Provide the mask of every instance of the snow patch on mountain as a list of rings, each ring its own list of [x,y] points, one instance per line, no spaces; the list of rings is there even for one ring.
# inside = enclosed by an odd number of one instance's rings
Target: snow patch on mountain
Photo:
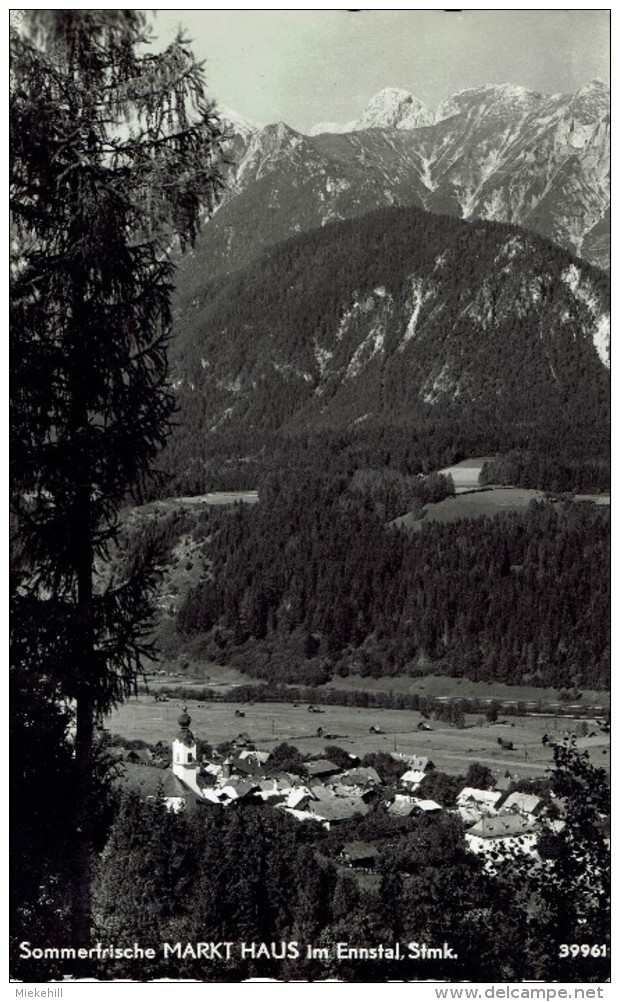
[[[292,377],[300,378],[304,381],[310,383],[314,380],[312,374],[305,371],[292,364],[272,361],[272,366],[275,371],[286,377]]]
[[[438,186],[431,173],[431,167],[433,164],[433,159],[430,157],[421,156],[420,161],[420,180],[428,190],[432,192],[435,191]]]
[[[575,294],[580,282],[581,274],[579,270],[575,264],[571,264],[567,269],[565,269],[561,276],[562,280],[567,284],[573,294]]]
[[[239,374],[233,378],[229,379],[219,379],[215,381],[215,385],[219,390],[223,390],[229,393],[236,394],[241,393],[241,378]]]

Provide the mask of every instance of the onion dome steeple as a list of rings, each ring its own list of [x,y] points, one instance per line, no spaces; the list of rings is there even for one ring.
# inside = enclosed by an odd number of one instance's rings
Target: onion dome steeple
[[[187,708],[185,706],[182,712],[178,719],[178,722],[180,729],[177,735],[177,740],[189,747],[195,743],[194,737],[190,729],[191,718],[187,712]]]

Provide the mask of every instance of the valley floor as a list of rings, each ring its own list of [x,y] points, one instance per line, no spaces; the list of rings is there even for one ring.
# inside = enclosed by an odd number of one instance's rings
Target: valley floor
[[[378,751],[425,755],[431,758],[437,767],[446,773],[462,774],[474,760],[487,765],[499,776],[507,771],[515,778],[543,776],[552,764],[553,758],[550,746],[541,744],[543,735],[559,739],[573,730],[575,723],[572,719],[543,716],[509,717],[503,723],[490,724],[478,715],[467,715],[465,728],[456,728],[442,721],[430,721],[431,731],[416,730],[421,717],[417,711],[330,706],[320,706],[320,712],[309,712],[307,704],[217,702],[213,704],[191,699],[187,704],[196,736],[214,745],[231,740],[242,732],[247,734],[258,748],[269,751],[282,742],[293,744],[304,754],[319,754],[327,744],[336,744],[359,756]],[[142,695],[123,704],[106,719],[106,727],[113,733],[154,743],[160,740],[171,742],[178,728],[177,720],[181,701],[156,702],[153,695]],[[587,744],[593,765],[609,768],[609,736],[596,728],[596,738],[577,739],[577,744]],[[506,751],[498,742],[499,738],[513,743],[515,751]],[[370,727],[380,728],[381,733],[370,733]],[[242,718],[235,715],[236,709],[244,713]]]

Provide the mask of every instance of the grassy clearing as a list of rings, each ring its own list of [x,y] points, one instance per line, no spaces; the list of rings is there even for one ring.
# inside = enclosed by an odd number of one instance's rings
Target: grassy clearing
[[[532,500],[541,501],[545,499],[545,493],[539,490],[505,487],[497,487],[468,493],[460,494],[426,506],[424,518],[416,518],[414,513],[408,513],[395,520],[393,524],[402,526],[418,532],[426,522],[446,523],[468,518],[490,517],[505,512],[517,512],[526,509]]]
[[[440,473],[451,476],[456,490],[463,489],[470,489],[478,486],[480,473],[485,463],[494,457],[472,457],[439,471]]]
[[[269,750],[283,741],[294,744],[304,753],[320,753],[326,744],[337,744],[358,755],[378,751],[428,755],[438,768],[453,774],[463,774],[471,761],[485,762],[499,777],[507,770],[519,776],[542,776],[552,763],[552,755],[548,746],[542,745],[541,738],[545,733],[561,737],[571,723],[540,717],[510,718],[506,723],[491,725],[476,715],[469,715],[464,729],[457,729],[441,722],[431,721],[431,732],[416,731],[420,716],[416,711],[363,709],[348,707],[324,706],[321,713],[309,713],[307,703],[297,705],[268,703],[245,704],[229,703],[208,704],[190,700],[187,704],[195,734],[214,744],[233,739],[242,731],[248,734],[259,748]],[[111,732],[152,742],[162,739],[172,741],[178,729],[178,717],[182,707],[180,702],[156,703],[152,696],[141,696],[125,703],[109,716],[105,725]],[[609,766],[609,741],[606,735],[604,742],[588,749],[595,765]],[[498,743],[498,737],[514,742],[515,751],[506,752]],[[381,727],[382,734],[370,734],[369,730],[372,725]],[[234,715],[239,708],[245,715],[242,719]],[[317,735],[318,726],[324,730],[323,737]]]
[[[181,685],[186,688],[202,689],[206,686],[218,692],[225,692],[237,686],[244,685],[258,685],[260,681],[247,675],[233,667],[207,662],[190,662],[185,670],[180,669],[177,664],[164,670],[158,666],[153,670],[165,672],[148,677],[148,689],[154,692],[163,687],[176,686]]]

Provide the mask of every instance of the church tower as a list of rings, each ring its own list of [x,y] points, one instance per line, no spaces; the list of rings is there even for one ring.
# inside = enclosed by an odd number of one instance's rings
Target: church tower
[[[200,792],[197,783],[197,772],[198,768],[197,757],[197,747],[195,739],[190,729],[191,719],[185,707],[178,720],[180,729],[173,741],[172,748],[172,770],[175,775],[194,791]]]

